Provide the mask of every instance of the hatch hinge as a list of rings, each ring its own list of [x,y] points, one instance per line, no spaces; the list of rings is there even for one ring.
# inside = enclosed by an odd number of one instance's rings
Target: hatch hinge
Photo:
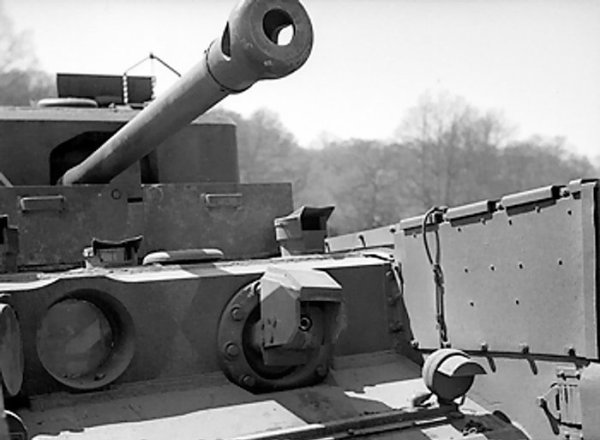
[[[580,390],[581,371],[574,367],[568,366],[557,367],[557,381],[551,385],[548,391],[537,399],[539,405],[545,413],[550,423],[554,433],[564,439],[579,439],[581,435],[582,423],[582,416]]]

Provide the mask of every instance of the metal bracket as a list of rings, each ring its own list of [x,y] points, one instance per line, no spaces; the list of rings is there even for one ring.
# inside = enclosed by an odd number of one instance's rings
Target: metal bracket
[[[95,238],[92,241],[91,247],[84,248],[83,255],[86,263],[86,268],[101,267],[128,266],[137,264],[137,254],[143,238],[143,235],[130,238],[119,241],[100,240]]]
[[[560,432],[563,438],[573,438],[573,435],[581,432],[582,426],[582,416],[580,392],[580,386],[581,372],[574,367],[569,366],[557,367],[557,382],[553,383],[548,391],[537,399],[538,406],[542,408],[546,414],[556,434]]]

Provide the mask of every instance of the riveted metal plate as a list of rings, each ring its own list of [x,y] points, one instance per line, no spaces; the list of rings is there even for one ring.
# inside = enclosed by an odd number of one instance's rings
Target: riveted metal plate
[[[144,242],[147,250],[166,249],[213,248],[221,249],[227,259],[277,255],[278,251],[273,224],[275,218],[288,214],[293,210],[290,184],[189,183],[185,184],[147,185],[143,186],[144,200]],[[249,230],[253,239],[248,239]]]
[[[9,218],[9,223],[19,229],[19,245],[18,266],[31,266],[75,265],[83,263],[82,251],[84,247],[89,244],[94,237],[105,239],[119,240],[141,234],[141,222],[136,222],[125,197],[115,197],[115,194],[125,191],[114,185],[84,185],[75,187],[43,186],[18,186],[3,189],[0,193],[0,205]]]
[[[538,200],[543,197],[545,203],[536,205],[535,209],[500,210],[478,221],[456,224],[445,222],[438,226],[441,250],[441,261],[445,282],[444,304],[449,338],[454,348],[480,350],[482,346],[491,351],[522,352],[598,358],[597,295],[597,183],[582,183],[578,196],[564,194],[556,199],[548,199],[554,190],[546,189],[530,192]],[[411,319],[412,330],[421,348],[436,348],[439,342],[435,319],[435,291],[431,268],[425,255],[420,230],[415,229],[400,233],[399,250],[405,284],[406,303]]]

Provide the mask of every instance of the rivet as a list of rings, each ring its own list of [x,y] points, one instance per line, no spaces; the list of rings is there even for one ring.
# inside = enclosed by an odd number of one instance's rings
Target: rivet
[[[254,387],[256,383],[256,379],[253,377],[249,375],[244,375],[241,380],[242,384],[243,384],[248,387]]]
[[[518,264],[518,268],[521,269],[523,269],[524,266],[522,262],[519,262]]]
[[[491,271],[495,271],[495,266],[494,265],[490,265],[489,268]]]
[[[122,195],[119,189],[113,189],[111,192],[111,196],[114,200],[118,200],[120,199]]]
[[[487,342],[482,342],[480,345],[480,350],[483,352],[487,352],[489,350],[489,346]]]
[[[520,343],[519,346],[521,353],[526,354],[528,354],[530,350],[530,348],[528,344],[526,343]]]
[[[572,357],[576,356],[576,350],[574,346],[568,346],[566,350],[568,355]]]
[[[419,347],[419,342],[416,340],[411,340],[410,342],[410,346],[414,349],[418,349]]]
[[[300,330],[305,332],[310,330],[312,328],[313,324],[312,319],[307,315],[303,315],[300,317],[299,328]]]
[[[318,365],[315,370],[315,372],[318,376],[323,377],[324,377],[328,374],[328,370],[326,366],[324,365]]]
[[[235,306],[231,309],[230,314],[230,315],[234,321],[240,321],[244,319],[244,313],[239,306]]]
[[[225,352],[229,358],[234,358],[240,355],[240,349],[237,344],[233,343],[234,342],[230,342],[225,345]]]
[[[403,331],[403,326],[401,322],[397,321],[395,321],[389,325],[389,331],[393,333],[397,333]]]

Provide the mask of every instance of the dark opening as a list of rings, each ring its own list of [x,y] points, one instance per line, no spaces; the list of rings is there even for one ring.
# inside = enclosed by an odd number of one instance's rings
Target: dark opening
[[[66,171],[80,163],[107,141],[115,132],[93,131],[89,131],[78,135],[66,141],[54,148],[50,155],[50,183],[54,185],[58,180]]]
[[[266,13],[263,19],[263,29],[266,36],[275,44],[282,46],[288,45],[292,41],[295,32],[293,20],[291,18],[288,13],[280,9],[273,9]]]
[[[309,231],[320,230],[324,229],[322,223],[322,216],[318,215],[305,215],[301,217],[301,226],[302,230]]]
[[[232,57],[231,56],[230,38],[230,34],[229,23],[227,23],[222,36],[221,43],[221,50],[224,55],[228,58]]]

